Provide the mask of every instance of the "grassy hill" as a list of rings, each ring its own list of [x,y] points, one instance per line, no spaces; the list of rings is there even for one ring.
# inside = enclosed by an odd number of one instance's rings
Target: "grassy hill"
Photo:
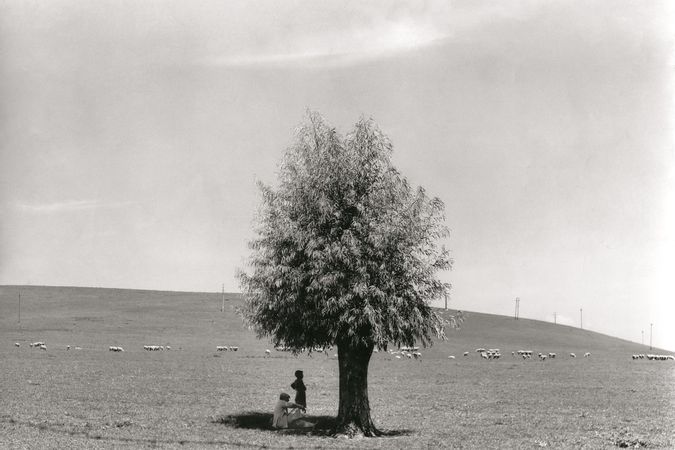
[[[175,345],[185,348],[213,347],[217,343],[238,342],[252,351],[269,347],[269,342],[256,340],[253,333],[244,328],[234,309],[244,301],[241,294],[225,293],[225,311],[221,313],[223,295],[219,293],[171,292],[137,290],[71,287],[0,286],[0,325],[3,333],[15,340],[48,340],[58,345],[67,345],[86,340],[93,344],[90,334],[105,336],[104,346],[113,341],[131,348],[153,343]],[[438,342],[429,350],[429,354],[456,354],[479,347],[499,348],[505,353],[520,349],[563,354],[584,352],[621,354],[644,353],[649,350],[647,346],[586,330],[540,321],[479,313],[464,312],[465,321],[460,330],[447,330],[449,341]],[[19,292],[21,296],[21,323],[18,322]],[[669,353],[662,349],[654,349],[652,353]]]
[[[337,409],[339,380],[337,362],[332,355],[295,356],[285,352],[264,353],[271,345],[244,327],[235,310],[243,301],[240,294],[225,294],[225,310],[221,312],[222,294],[64,287],[0,286],[0,400],[0,448],[249,448],[353,448],[355,443],[320,435],[286,435],[267,429],[272,407],[282,390],[289,392],[295,369],[304,369],[310,418],[323,423],[332,420]],[[635,447],[668,448],[675,447],[675,367],[672,361],[631,360],[633,353],[648,353],[644,346],[585,330],[531,320],[468,312],[462,329],[448,330],[449,339],[422,350],[422,360],[399,359],[385,352],[374,354],[369,367],[369,394],[374,422],[381,428],[395,432],[394,436],[360,441],[359,448],[589,448]],[[522,360],[509,353],[519,349],[560,355],[554,361]],[[500,348],[505,356],[489,362],[475,354],[476,347]],[[146,352],[143,345],[171,345],[172,351]],[[216,352],[216,345],[239,346],[238,352]],[[47,351],[28,347],[28,342],[46,341]],[[569,352],[592,352],[592,358],[569,358]],[[108,346],[123,346],[125,353],[109,352]],[[21,320],[19,324],[19,293],[21,297]]]

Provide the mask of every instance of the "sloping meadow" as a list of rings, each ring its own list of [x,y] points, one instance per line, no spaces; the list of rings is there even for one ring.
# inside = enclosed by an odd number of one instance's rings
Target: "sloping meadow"
[[[0,286],[0,392],[3,407],[0,413],[0,447],[38,448],[239,447],[299,448],[316,447],[414,448],[427,447],[462,448],[675,448],[675,361],[632,360],[631,354],[648,352],[643,346],[591,332],[534,321],[467,312],[463,328],[448,332],[449,340],[421,350],[421,359],[380,351],[372,356],[369,378],[370,402],[375,423],[389,435],[355,442],[331,437],[326,432],[337,409],[338,374],[334,350],[297,356],[276,350],[243,327],[235,309],[242,297],[227,293],[224,312],[221,294],[156,292],[104,289]],[[273,405],[282,390],[294,395],[290,386],[295,369],[304,370],[309,416],[318,423],[314,432],[277,432],[268,427]],[[474,351],[478,348],[500,348],[500,359],[486,360]],[[522,349],[533,350],[535,357],[527,360],[510,353]],[[535,355],[556,353],[556,357],[542,362]],[[164,346],[160,351],[144,351],[144,345]],[[216,346],[238,347],[237,351],[216,351]],[[28,344],[44,340],[46,351]],[[21,324],[18,320],[18,292],[21,296]],[[121,346],[124,352],[110,352],[109,346]]]

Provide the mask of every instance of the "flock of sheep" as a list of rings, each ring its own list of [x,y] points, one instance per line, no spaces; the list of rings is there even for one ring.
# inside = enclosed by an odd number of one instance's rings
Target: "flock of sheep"
[[[171,347],[167,345],[168,346],[156,345],[144,345],[143,348],[147,351],[158,351],[171,350]]]
[[[421,360],[423,354],[419,351],[419,347],[401,347],[397,350],[382,351],[395,359],[402,359],[404,358]],[[480,354],[481,358],[488,360],[493,360],[498,359],[502,356],[500,349],[494,348],[490,349],[482,348],[478,348],[474,351]],[[671,355],[639,354],[632,354],[632,360],[644,359],[651,360],[675,360],[675,356]],[[529,350],[519,350],[511,352],[512,357],[520,357],[524,359],[531,359],[533,356],[533,351]],[[147,351],[158,351],[171,350],[171,346],[153,345],[144,345],[143,349]],[[556,353],[551,352],[547,353],[538,353],[537,357],[543,361],[556,358]],[[32,348],[37,348],[46,351],[47,347],[44,341],[38,341],[28,344]],[[216,351],[238,351],[239,346],[216,346]],[[333,347],[326,348],[318,347],[311,350],[318,353],[323,353],[329,357],[328,351]],[[125,352],[124,348],[120,346],[110,346],[108,351],[115,352]],[[283,346],[276,346],[275,351],[291,351],[291,348]],[[265,349],[265,356],[270,356],[271,350]],[[586,358],[591,356],[591,352],[587,352],[582,355]],[[569,353],[569,358],[576,358],[576,353]],[[467,350],[462,356],[467,357],[471,354]],[[450,355],[448,359],[454,360],[456,356]],[[382,350],[376,348],[373,353],[378,353]],[[21,347],[20,343],[16,342],[14,347]],[[74,347],[75,350],[82,350],[82,347]],[[70,350],[71,346],[67,345],[65,350]],[[332,356],[336,357],[339,355],[335,354]]]
[[[480,354],[481,358],[489,360],[498,359],[502,356],[500,349],[495,348],[493,349],[478,348],[474,351]],[[528,350],[518,350],[511,352],[512,357],[520,357],[523,359],[532,359],[534,351]],[[537,356],[540,360],[544,361],[548,359],[555,359],[557,355],[553,352],[545,353],[538,352]],[[569,353],[569,358],[576,358],[576,353]],[[471,353],[467,351],[463,353],[463,357],[468,357]],[[591,352],[586,352],[583,356],[587,358],[591,356]],[[455,359],[454,355],[450,355],[447,359]]]
[[[143,348],[147,351],[171,350],[171,346],[169,346],[144,345]],[[39,348],[46,351],[48,346],[42,341],[38,341],[29,344],[30,347]],[[125,352],[124,348],[120,346],[111,346],[107,349],[112,352]],[[73,348],[76,350],[82,350],[82,347],[77,346]],[[19,347],[22,345],[18,342],[16,342],[14,347]],[[65,350],[71,350],[71,345],[67,345]]]
[[[667,355],[643,354],[633,354],[632,357],[633,360],[642,359],[655,360],[659,360],[663,361],[668,360],[675,360],[675,356],[671,355]]]

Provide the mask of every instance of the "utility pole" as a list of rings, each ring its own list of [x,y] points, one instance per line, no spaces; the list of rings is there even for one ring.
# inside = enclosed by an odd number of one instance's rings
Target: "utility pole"
[[[224,284],[222,284],[222,297],[221,312],[224,312],[225,302]]]
[[[554,312],[554,324],[557,324],[557,314],[558,313]]]
[[[18,312],[18,322],[20,325],[21,321],[21,295],[19,291],[18,298],[18,307],[19,305]]]
[[[518,320],[519,316],[519,306],[520,298],[518,297],[516,297],[515,302],[515,317],[514,315],[515,320]]]
[[[583,310],[584,309],[580,308],[580,328],[583,329]]]
[[[644,330],[641,330],[641,344],[644,345]]]
[[[653,323],[650,323],[650,352],[652,349],[652,333]]]
[[[445,300],[445,308],[446,312],[448,308],[447,300],[448,302],[448,298],[447,291],[444,296]]]

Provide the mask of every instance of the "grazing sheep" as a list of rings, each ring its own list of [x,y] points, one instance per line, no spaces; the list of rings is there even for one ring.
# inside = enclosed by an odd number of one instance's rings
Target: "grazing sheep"
[[[456,356],[451,355],[447,357],[449,358],[447,359],[453,359],[454,361],[455,357]]]
[[[228,347],[226,346],[217,346],[216,349],[218,351],[228,351]]]
[[[490,349],[485,353],[487,353],[488,359],[499,359],[501,356],[500,349]]]
[[[463,355],[465,357],[469,356],[469,352],[467,351],[468,352],[464,352]]]
[[[556,353],[553,353],[549,352],[548,355],[549,358],[554,359],[556,357]]]
[[[71,346],[69,345],[67,345],[66,350],[70,350],[71,348]]]
[[[271,351],[268,349],[266,349],[265,352],[266,356],[270,356],[271,355]]]
[[[46,352],[47,348],[46,345],[43,344],[38,347],[42,350],[45,350]]]
[[[570,357],[572,358],[576,358],[576,354],[574,353],[570,353]]]
[[[591,356],[591,353],[590,352],[586,352],[584,355],[585,359],[586,358]]]
[[[124,349],[122,347],[114,346],[110,346],[109,349],[109,351],[116,352],[124,352]]]
[[[14,344],[16,347],[20,347],[20,343],[16,343]]]

